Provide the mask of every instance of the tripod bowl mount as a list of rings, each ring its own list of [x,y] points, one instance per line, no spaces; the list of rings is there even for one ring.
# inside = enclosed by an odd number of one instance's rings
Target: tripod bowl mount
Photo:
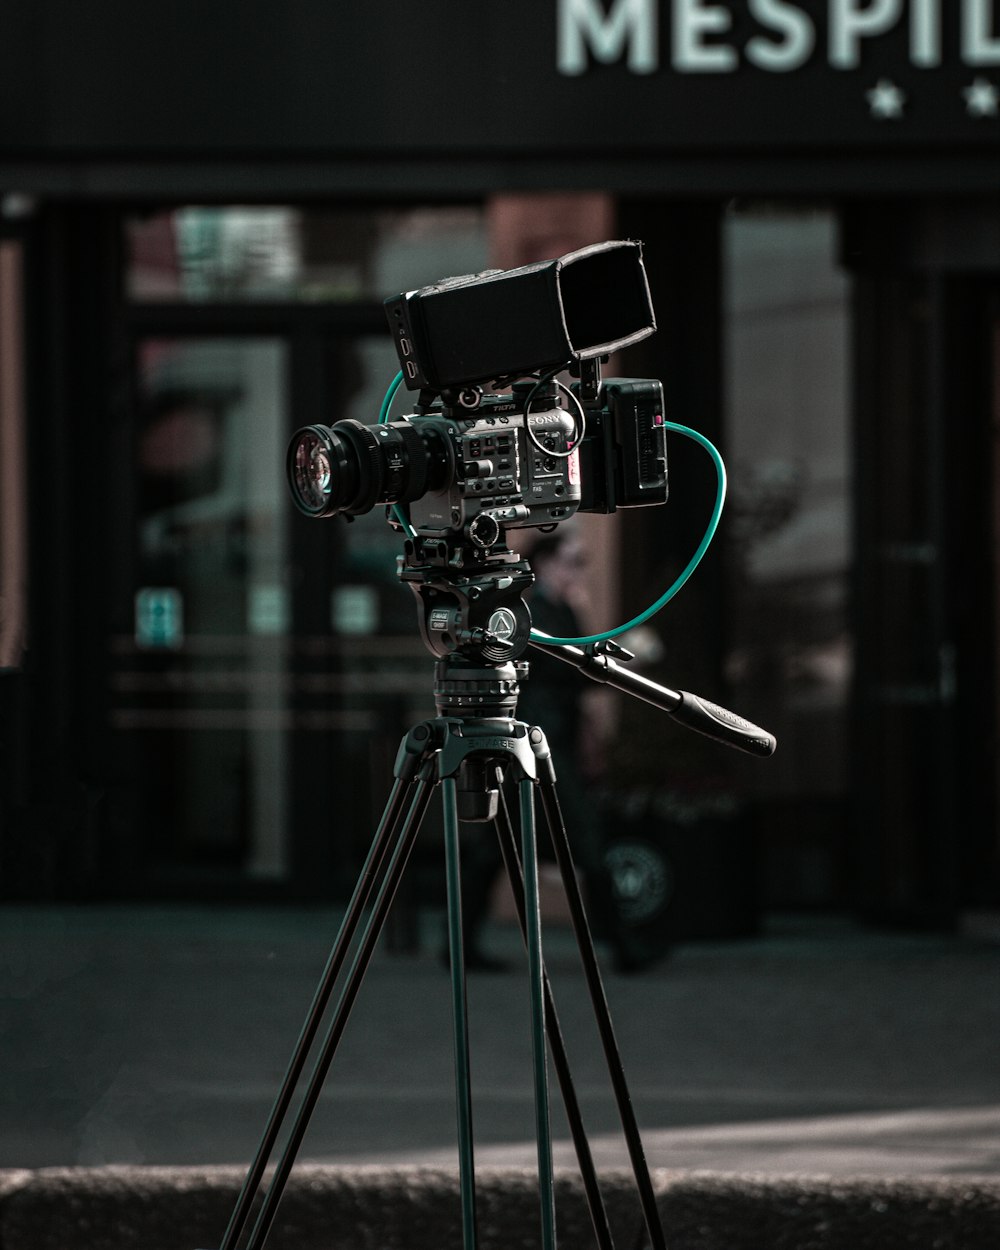
[[[632,240],[595,244],[553,260],[444,281],[385,301],[400,368],[376,425],[346,419],[297,431],[288,450],[288,477],[298,510],[311,517],[359,516],[384,503],[390,523],[407,536],[397,575],[415,594],[422,641],[435,659],[435,717],[413,725],[402,738],[385,807],[219,1250],[261,1250],[434,792],[440,790],[443,815],[463,1250],[478,1248],[459,840],[460,824],[491,825],[498,839],[527,953],[542,1250],[557,1250],[547,1053],[557,1076],[599,1250],[615,1249],[543,958],[535,816],[538,797],[552,843],[652,1250],[666,1250],[664,1237],[556,789],[556,776],[543,728],[517,719],[518,693],[529,672],[527,648],[537,647],[578,668],[585,675],[655,705],[685,726],[762,757],[776,749],[772,735],[695,695],[662,687],[622,666],[630,656],[611,641],[583,647],[554,643],[533,632],[525,593],[534,581],[529,564],[506,545],[509,529],[551,527],[579,512],[601,512],[667,502],[666,433],[662,387],[658,379],[601,379],[601,362],[656,330],[639,242]],[[401,381],[420,394],[414,412],[389,423],[388,403]],[[311,1058],[310,1072],[289,1127],[285,1123]],[[285,1142],[266,1186],[263,1179],[283,1130]],[[518,835],[506,796],[516,788]],[[567,387],[556,376],[567,369],[579,381]],[[722,469],[715,521],[725,494]]]
[[[493,824],[511,887],[527,952],[542,1248],[557,1248],[546,1046],[557,1076],[599,1250],[614,1250],[613,1238],[572,1077],[543,956],[534,799],[539,798],[553,846],[635,1181],[650,1248],[664,1250],[666,1245],[636,1117],[634,1113],[556,789],[556,777],[543,728],[517,720],[517,698],[530,666],[522,657],[531,645],[571,663],[586,675],[657,706],[688,727],[755,755],[771,755],[774,737],[732,713],[688,693],[670,690],[623,668],[621,648],[554,646],[530,635],[530,611],[523,596],[534,580],[528,563],[499,542],[486,549],[457,534],[431,540],[411,535],[397,571],[416,596],[422,640],[435,658],[435,717],[412,726],[401,741],[386,805],[255,1156],[219,1250],[262,1250],[285,1186],[434,791],[440,789],[443,811],[463,1248],[473,1250],[478,1246],[467,1003],[461,917],[459,823]],[[263,1189],[264,1176],[311,1054],[312,1070],[269,1184]],[[505,796],[504,780],[516,783],[520,839]],[[323,1039],[317,1040],[325,1016],[330,1016]]]

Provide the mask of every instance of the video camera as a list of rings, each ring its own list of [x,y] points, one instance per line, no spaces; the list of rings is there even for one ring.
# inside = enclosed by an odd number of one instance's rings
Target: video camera
[[[490,550],[508,528],[548,527],[579,512],[612,513],[618,508],[664,503],[668,494],[662,384],[651,379],[600,379],[601,360],[653,333],[655,322],[639,241],[611,241],[590,246],[546,262],[448,279],[385,301],[404,385],[419,392],[415,411],[396,420],[367,424],[351,419],[299,429],[290,441],[287,470],[295,504],[307,516],[362,515],[380,503],[404,507],[413,532],[425,538],[463,536],[480,550]],[[556,376],[567,369],[575,379],[569,386]]]

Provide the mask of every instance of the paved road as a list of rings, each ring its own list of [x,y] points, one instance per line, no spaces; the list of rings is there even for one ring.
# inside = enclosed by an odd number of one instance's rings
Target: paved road
[[[606,971],[606,989],[651,1166],[770,1173],[1000,1176],[1000,944],[994,936],[944,938],[873,934],[839,920],[806,922],[775,919],[759,939],[682,945],[654,969],[630,978]],[[34,908],[0,907],[0,1167],[119,1163],[245,1163],[254,1152],[340,921],[335,910],[166,907]],[[449,979],[436,957],[441,918],[426,917],[423,953],[376,953],[300,1155],[313,1162],[453,1163],[455,1152]],[[493,949],[511,958],[512,972],[470,976],[469,994],[477,1163],[534,1162],[534,1119],[526,983],[518,935],[500,924],[492,932]],[[628,1165],[573,941],[557,926],[546,933],[546,958],[597,1163]],[[558,1163],[573,1163],[554,1078],[553,1117]]]

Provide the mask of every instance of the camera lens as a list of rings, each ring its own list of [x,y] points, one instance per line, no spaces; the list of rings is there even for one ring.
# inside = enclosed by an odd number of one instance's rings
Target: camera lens
[[[371,509],[378,498],[384,476],[383,461],[375,432],[359,422],[347,419],[329,427],[318,425],[306,427],[293,434],[288,454],[288,475],[294,501],[302,512],[313,517],[333,516],[341,512],[362,513]]]
[[[410,502],[420,497],[428,487],[435,489],[446,479],[449,462],[446,445],[431,421],[421,429],[405,420],[371,426],[346,418],[331,427],[316,425],[297,430],[289,446],[287,462],[288,477],[294,501],[299,510],[311,517],[333,516],[343,512],[358,516],[369,511],[378,503]]]
[[[328,505],[332,476],[330,447],[318,429],[309,429],[299,432],[292,444],[289,456],[289,474],[295,502],[303,511],[313,515],[322,515]]]

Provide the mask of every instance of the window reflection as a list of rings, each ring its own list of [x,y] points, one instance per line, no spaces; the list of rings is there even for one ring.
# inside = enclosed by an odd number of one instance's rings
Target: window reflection
[[[277,338],[214,339],[148,339],[139,347],[136,452],[137,553],[135,638],[139,654],[131,656],[132,670],[117,677],[116,726],[144,733],[142,794],[168,819],[169,836],[185,855],[203,862],[242,863],[252,876],[281,877],[287,870],[285,779],[287,765],[285,672],[288,664],[287,501],[282,468],[288,347]]]
[[[834,220],[828,212],[761,211],[732,214],[727,224],[728,411],[727,446],[733,474],[729,522],[738,557],[735,591],[740,609],[730,667],[735,680],[784,685],[784,706],[843,706],[848,675],[846,600],[850,547],[850,508],[847,373],[847,283],[835,263]]]
[[[826,210],[749,207],[731,213],[726,222],[726,452],[732,479],[728,517],[731,562],[727,667],[733,703],[776,734],[780,748],[766,768],[746,769],[744,782],[767,803],[768,821],[765,873],[770,903],[781,905],[789,899],[828,905],[841,880],[843,844],[839,807],[847,786],[847,727],[852,656],[848,616],[852,526],[848,376],[848,283],[837,262],[835,217]]]
[[[388,294],[462,272],[475,272],[487,266],[487,242],[482,208],[469,206],[363,210],[302,208],[282,206],[187,206],[129,218],[126,223],[126,294],[134,302],[348,302],[382,300]]]

